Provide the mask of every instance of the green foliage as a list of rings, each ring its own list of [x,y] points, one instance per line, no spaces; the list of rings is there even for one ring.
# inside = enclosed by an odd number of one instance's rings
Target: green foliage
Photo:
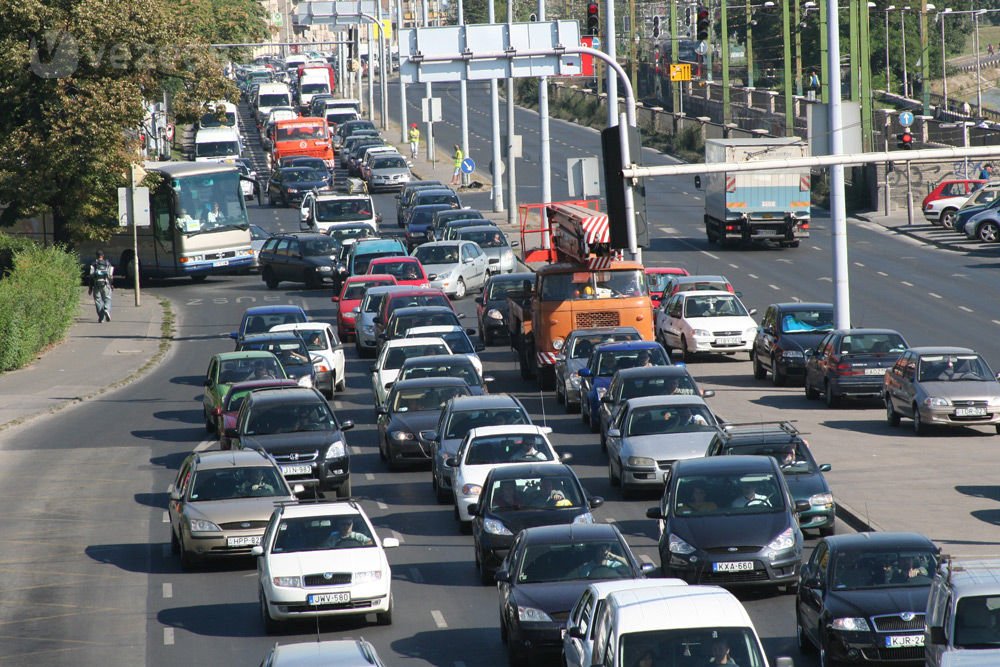
[[[43,248],[28,240],[0,235],[0,256],[13,257],[13,268],[0,279],[0,339],[5,342],[0,348],[0,372],[22,367],[33,360],[42,349],[62,339],[72,322],[77,310],[80,293],[80,263],[76,254],[59,247]]]

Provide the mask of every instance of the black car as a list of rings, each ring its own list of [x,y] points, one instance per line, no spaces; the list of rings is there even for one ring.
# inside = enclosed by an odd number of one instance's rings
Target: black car
[[[517,534],[509,552],[495,575],[498,584],[501,640],[507,644],[510,664],[539,664],[542,658],[553,658],[561,654],[562,632],[571,609],[588,585],[595,581],[643,578],[645,569],[638,562],[619,530],[612,524],[569,524],[526,528]]]
[[[333,285],[337,284],[336,258],[339,247],[337,240],[321,233],[294,233],[274,236],[266,241],[258,257],[262,279],[270,290],[277,289],[281,281],[302,282],[309,288],[317,288],[326,284]]]
[[[452,398],[471,395],[469,388],[463,378],[451,377],[430,377],[421,379],[401,380],[394,384],[386,399],[386,406],[378,408],[379,457],[388,463],[390,469],[395,470],[403,463],[425,463],[430,461],[430,450],[419,438],[420,432],[431,428],[437,423],[442,409]]]
[[[484,221],[479,219],[459,218],[446,222],[440,232],[441,240],[453,240],[457,239],[457,232],[461,229],[474,226],[493,225],[491,221]]]
[[[815,347],[827,332],[835,328],[833,305],[828,303],[811,303],[791,302],[771,304],[766,310],[752,345],[750,353],[755,379],[764,379],[770,371],[774,386],[784,386],[790,377],[799,378],[805,375],[805,350]]]
[[[421,326],[461,326],[458,315],[448,306],[424,306],[412,307],[408,306],[394,309],[383,329],[378,335],[379,347],[386,341],[404,337],[407,330],[412,327]],[[377,326],[382,323],[376,322]]]
[[[774,458],[761,456],[726,456],[676,460],[667,474],[665,490],[659,506],[647,510],[647,517],[660,520],[659,551],[663,576],[681,578],[689,583],[737,586],[785,585],[789,590],[797,586],[803,547],[803,538],[795,513],[809,508],[806,503],[793,503],[781,470]]]
[[[236,351],[253,350],[261,350],[273,353],[278,358],[286,372],[287,377],[298,381],[302,385],[311,387],[315,385],[316,375],[309,351],[303,339],[296,331],[284,331],[245,335],[238,340]]]
[[[404,233],[408,249],[412,252],[413,248],[427,241],[428,230],[434,216],[442,211],[454,210],[454,204],[447,202],[434,202],[412,206],[407,210],[406,219],[406,229]]]
[[[456,210],[462,206],[458,195],[448,187],[443,186],[438,188],[432,188],[420,189],[413,194],[409,199],[407,204],[403,211],[403,221],[406,225],[409,221],[411,211],[414,207],[432,204],[447,204]],[[426,224],[430,223],[429,217]]]
[[[335,143],[342,146],[342,142],[351,136],[355,132],[367,130],[372,131],[378,131],[372,121],[359,119],[342,123],[337,127]]]
[[[785,476],[785,480],[794,501],[803,501],[809,503],[809,509],[799,513],[799,525],[801,529],[817,530],[821,536],[833,535],[835,530],[835,502],[823,473],[831,470],[831,464],[817,464],[806,441],[791,422],[768,422],[726,423],[707,450],[706,456],[735,455],[761,455],[774,457]]]
[[[273,456],[289,484],[300,484],[317,489],[321,492],[336,491],[337,497],[349,497],[351,493],[349,462],[349,451],[343,433],[354,427],[351,420],[341,422],[330,408],[325,398],[314,388],[259,389],[248,395],[238,413],[236,427],[229,436],[242,449],[260,449]]]
[[[805,349],[805,374],[804,385],[806,399],[815,400],[822,394],[828,407],[833,408],[838,406],[843,398],[882,398],[885,372],[890,369],[909,346],[901,334],[892,329],[857,328],[830,331],[814,348]]]
[[[439,189],[448,187],[440,181],[434,180],[423,180],[421,181],[412,181],[405,186],[395,198],[397,199],[396,210],[397,223],[400,227],[404,226],[403,215],[405,208],[409,205],[409,201],[415,194],[419,190],[430,188]]]
[[[826,538],[818,543],[809,561],[803,566],[796,601],[796,630],[799,646],[804,649],[814,646],[820,650],[820,664],[829,665],[843,661],[909,663],[923,666],[925,616],[930,589],[939,557],[939,549],[925,536],[914,533],[865,532]]]
[[[465,383],[472,395],[482,395],[487,392],[486,384],[493,381],[493,377],[483,377],[468,356],[456,354],[448,355],[431,355],[408,358],[399,370],[398,381],[415,379],[451,377],[459,379]],[[431,424],[425,428],[431,428]]]
[[[437,212],[433,217],[430,225],[427,231],[427,241],[440,240],[442,235],[444,226],[449,222],[456,220],[472,220],[474,219],[483,220],[484,216],[480,211],[469,208],[464,208],[460,209],[447,209]]]
[[[508,298],[523,299],[530,294],[534,281],[534,273],[512,273],[495,275],[489,278],[485,284],[481,296],[476,297],[479,337],[485,345],[492,345],[498,337],[505,338],[509,336],[508,322],[509,310]]]
[[[329,168],[322,158],[307,156],[291,156],[280,160],[280,167],[301,167],[310,168],[320,172],[325,172],[329,173]]]
[[[287,167],[276,170],[272,173],[267,185],[268,203],[273,206],[279,203],[287,207],[300,202],[306,193],[312,190],[329,186],[333,180],[328,171],[305,167]]]
[[[484,585],[495,584],[494,572],[507,555],[516,534],[527,527],[568,524],[587,524],[595,522],[589,510],[602,506],[604,501],[602,497],[589,496],[570,466],[560,463],[524,463],[496,467],[489,472],[483,484],[479,502],[470,509],[477,570]]]

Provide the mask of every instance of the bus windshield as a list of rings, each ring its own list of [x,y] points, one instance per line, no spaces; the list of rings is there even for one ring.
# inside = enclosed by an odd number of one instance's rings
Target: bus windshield
[[[235,168],[231,171],[173,179],[173,188],[177,195],[179,206],[177,213],[177,221],[180,231],[186,234],[202,233],[235,228],[248,229],[249,225],[248,216],[239,181],[239,172]]]

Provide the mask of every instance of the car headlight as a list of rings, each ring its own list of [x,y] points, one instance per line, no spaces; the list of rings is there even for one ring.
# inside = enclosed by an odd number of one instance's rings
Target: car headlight
[[[362,327],[362,331],[366,334],[369,335],[373,335],[374,333],[374,326],[372,325],[366,325]]]
[[[629,456],[627,460],[628,465],[634,467],[652,467],[656,465],[654,459],[647,457],[641,457]]]
[[[796,359],[804,359],[804,355],[803,352],[795,350],[786,350],[782,352],[782,357],[787,360]]]
[[[693,329],[692,335],[696,338],[703,338],[712,337],[711,331],[700,329]]]
[[[575,517],[572,523],[575,524],[591,524],[595,523],[593,515],[589,512],[586,512]]]
[[[512,532],[499,520],[492,518],[487,518],[484,522],[483,528],[488,533],[496,535],[502,535],[511,536]]]
[[[273,584],[278,587],[302,587],[302,580],[301,576],[279,576],[272,579]]]
[[[601,400],[606,393],[607,389],[603,387],[599,387],[595,390],[598,401],[599,400]]]
[[[464,484],[462,488],[462,495],[469,497],[478,497],[481,493],[482,488],[481,485],[475,484]]]
[[[361,583],[367,583],[381,580],[383,573],[381,570],[373,570],[371,571],[365,571],[355,572],[352,576],[352,583],[358,584]]]
[[[518,609],[518,617],[520,622],[551,622],[552,620],[548,614],[541,610],[536,608],[520,606],[519,604]]]
[[[772,540],[767,546],[767,553],[772,560],[778,552],[784,551],[793,548],[795,544],[795,536],[792,527],[789,527]]]
[[[670,553],[682,555],[687,555],[695,552],[697,550],[681,538],[675,534],[671,533],[668,537],[668,548]]]
[[[574,388],[578,389],[581,384],[581,379],[577,374],[572,374],[569,378],[570,385]]]
[[[810,506],[817,507],[832,506],[834,501],[831,493],[822,493],[813,495],[809,499]]]
[[[403,441],[414,440],[414,434],[410,432],[406,431],[394,431],[389,434],[393,440],[399,441]]]
[[[928,397],[923,400],[923,405],[926,407],[947,407],[951,405],[951,403],[949,399],[941,397]]]
[[[757,327],[750,327],[744,330],[744,340],[752,340],[755,338],[757,331]]]
[[[302,387],[308,388],[313,386],[312,379],[310,375],[304,375],[298,379],[297,384]]]
[[[210,521],[202,519],[190,519],[189,523],[190,529],[192,533],[209,532],[222,532],[220,527],[214,523]]]
[[[321,266],[317,269],[321,272],[332,272],[332,267],[328,266]]]
[[[552,348],[558,351],[562,349],[565,341],[561,338],[557,338],[552,341]]]
[[[331,459],[344,457],[346,454],[346,449],[343,441],[339,440],[330,444],[326,453],[326,458]]]
[[[503,320],[503,314],[499,310],[495,309],[491,309],[487,311],[487,317],[498,320]]]
[[[843,618],[836,618],[832,620],[831,627],[836,630],[859,632],[870,632],[870,628],[866,619],[862,617],[856,617],[854,618],[847,617]]]

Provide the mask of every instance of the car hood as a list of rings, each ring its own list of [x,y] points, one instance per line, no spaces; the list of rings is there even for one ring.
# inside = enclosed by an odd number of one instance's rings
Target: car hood
[[[806,349],[814,349],[828,332],[809,332],[807,333],[783,334],[780,339],[780,347],[787,351],[803,351]]]
[[[815,473],[785,474],[784,478],[791,494],[794,500],[804,500],[808,501],[810,497],[816,494],[825,493],[829,493],[829,488],[822,473],[817,472]]]
[[[742,334],[747,329],[756,328],[757,324],[752,318],[745,316],[726,316],[724,317],[689,317],[684,319],[692,329],[704,329],[710,331],[718,331],[727,330],[738,331]]]
[[[529,527],[571,524],[579,516],[590,511],[585,507],[574,507],[572,508],[536,508],[517,510],[489,510],[488,515],[500,521],[515,535],[521,530]]]
[[[933,381],[933,382],[920,382],[920,389],[927,396],[947,398],[951,400],[988,400],[993,397],[1000,397],[1000,383],[996,382],[972,381]]]
[[[440,416],[440,410],[427,410],[425,411],[399,413],[393,413],[386,426],[387,430],[405,430],[418,435],[420,431],[433,429]]]
[[[429,264],[425,264],[424,267],[425,271],[428,275],[433,274],[440,276],[446,275],[454,271],[461,264],[457,263]]]
[[[576,581],[566,581],[530,584],[517,584],[513,589],[513,596],[518,606],[527,606],[542,610],[550,615],[568,612],[593,580],[578,580]]]
[[[294,500],[293,496],[277,496],[262,498],[244,498],[225,500],[201,502],[192,502],[187,505],[189,517],[199,516],[218,524],[224,524],[238,522],[267,522],[270,518],[277,502]],[[263,532],[264,526],[260,525],[260,531]]]
[[[296,190],[310,190],[324,187],[328,182],[324,180],[318,180],[316,181],[305,181],[283,184],[284,187]]]
[[[361,300],[341,300],[339,303],[339,312],[344,315],[348,314],[356,308],[360,307]]]
[[[901,588],[880,588],[853,590],[827,591],[826,607],[834,617],[852,616],[857,617],[868,617],[909,611],[920,613],[925,613],[931,584],[925,586]]]
[[[786,510],[755,514],[735,514],[727,516],[710,516],[674,517],[670,523],[670,529],[691,545],[701,550],[709,550],[739,545],[748,547],[755,546],[764,547],[789,526],[789,519]]]
[[[501,258],[505,251],[509,250],[509,247],[505,246],[501,246],[499,247],[491,247],[481,248],[485,255],[491,258]]]
[[[298,576],[328,572],[354,572],[364,568],[370,570],[381,561],[379,549],[375,546],[344,549],[309,551],[277,554],[271,553],[268,557],[269,574],[273,577],[284,576]]]
[[[383,177],[389,177],[397,175],[409,175],[409,168],[375,168],[370,171],[372,175]]]
[[[941,656],[940,667],[993,667],[1000,662],[1000,648],[996,649],[954,649],[944,652]]]
[[[629,436],[623,439],[622,446],[622,457],[634,456],[647,457],[659,460],[675,460],[704,457],[709,445],[718,432],[714,430],[696,432],[637,436]]]
[[[332,443],[338,440],[342,440],[342,436],[339,431],[309,431],[302,432],[246,436],[242,437],[240,445],[244,448],[258,448],[274,454],[297,452],[309,448],[313,448],[324,451]]]

